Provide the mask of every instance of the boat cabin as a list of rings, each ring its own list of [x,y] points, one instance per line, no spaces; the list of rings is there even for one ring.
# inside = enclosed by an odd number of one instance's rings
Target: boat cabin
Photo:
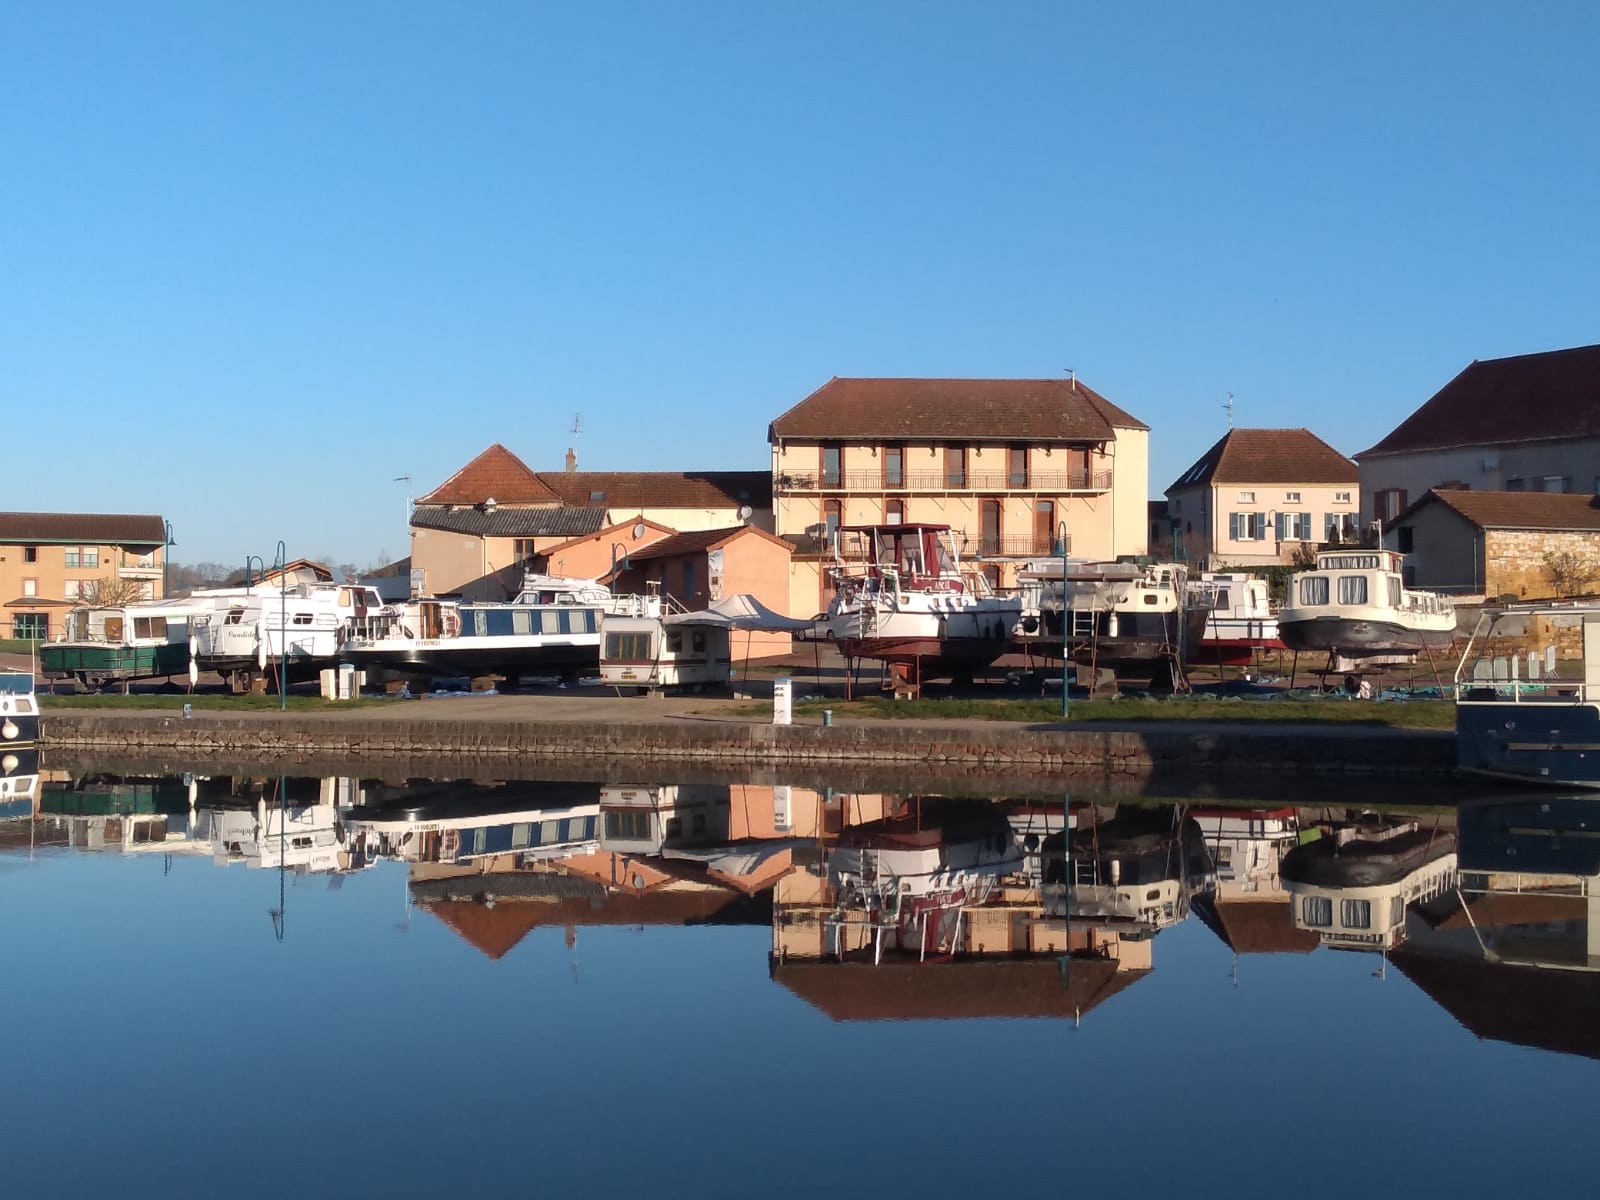
[[[852,539],[865,547],[868,587],[885,587],[900,591],[931,592],[939,591],[959,593],[966,589],[950,527],[944,524],[897,524],[893,525],[842,526],[837,529],[836,556],[842,569],[845,560],[841,549]]]

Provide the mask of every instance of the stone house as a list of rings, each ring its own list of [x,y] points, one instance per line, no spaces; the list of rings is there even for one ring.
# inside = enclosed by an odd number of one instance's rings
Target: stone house
[[[1211,571],[1225,566],[1265,566],[1291,563],[1296,549],[1331,542],[1358,540],[1358,469],[1355,463],[1307,429],[1232,429],[1208,449],[1165,491],[1175,557]]]
[[[1393,521],[1414,500],[1433,488],[1590,494],[1600,491],[1600,345],[1473,362],[1374,446],[1355,455],[1360,471],[1362,522]]]
[[[1407,555],[1404,568],[1408,584],[1419,588],[1494,597],[1510,593],[1525,599],[1544,599],[1559,594],[1546,563],[1552,555],[1571,554],[1573,562],[1593,573],[1587,587],[1566,588],[1567,593],[1600,590],[1600,499],[1592,495],[1433,489],[1397,517],[1384,531],[1384,544]]]
[[[1054,553],[1058,531],[1064,523],[1073,555],[1101,560],[1147,552],[1148,426],[1076,379],[975,379],[833,378],[773,421],[769,429],[775,532],[797,544],[788,612],[805,617],[824,608],[829,598],[826,577],[831,532],[840,526],[934,522],[949,525],[967,560],[982,563],[994,583],[1010,584],[1019,560]]]

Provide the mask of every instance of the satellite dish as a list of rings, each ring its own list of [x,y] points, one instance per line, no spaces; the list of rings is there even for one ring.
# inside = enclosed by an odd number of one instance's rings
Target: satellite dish
[[[632,529],[632,535],[635,540],[642,539],[645,535],[647,531],[647,526],[643,521],[639,521]]]
[[[753,514],[753,508],[748,505],[741,505],[738,511],[738,516],[740,520],[748,520]]]

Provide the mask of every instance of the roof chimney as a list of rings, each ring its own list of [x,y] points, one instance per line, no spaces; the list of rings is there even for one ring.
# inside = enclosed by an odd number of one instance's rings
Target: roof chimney
[[[569,474],[575,473],[577,468],[577,457],[574,448],[568,448],[566,452],[565,461],[565,471]]]

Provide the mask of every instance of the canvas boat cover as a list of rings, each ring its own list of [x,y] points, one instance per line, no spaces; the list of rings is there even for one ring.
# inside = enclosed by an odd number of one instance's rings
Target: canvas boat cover
[[[725,598],[700,611],[669,614],[663,618],[663,623],[669,625],[707,625],[739,630],[782,633],[791,633],[811,630],[811,620],[795,619],[775,613],[750,594],[741,594]]]

